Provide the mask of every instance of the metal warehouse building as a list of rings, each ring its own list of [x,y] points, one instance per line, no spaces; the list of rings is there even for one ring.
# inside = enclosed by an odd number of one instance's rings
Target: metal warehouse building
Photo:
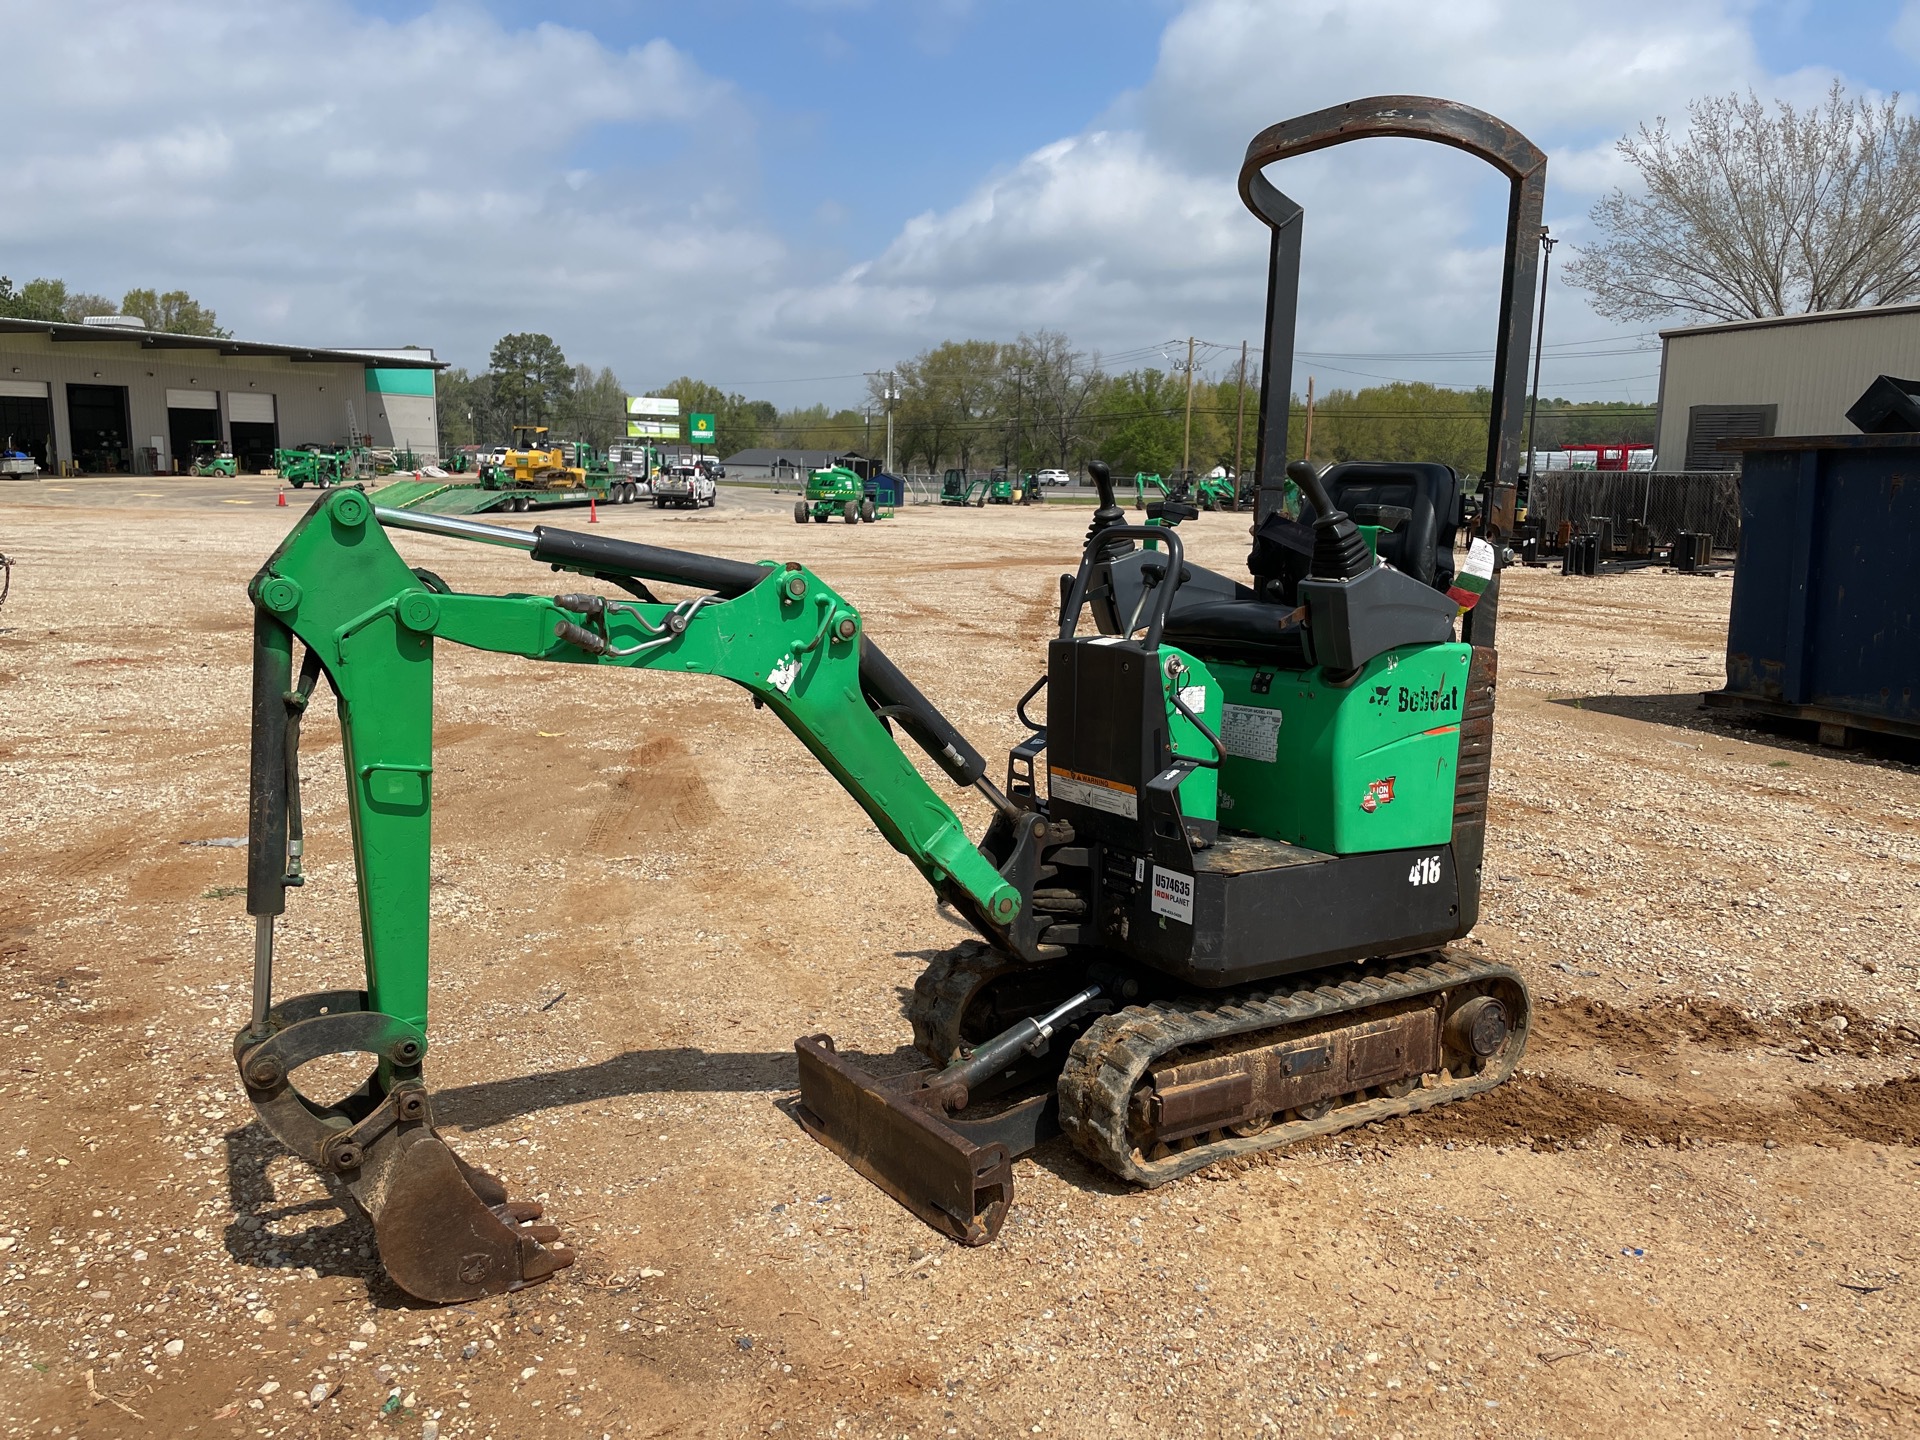
[[[1738,470],[1740,455],[1717,449],[1719,440],[1738,437],[1853,434],[1844,414],[1878,375],[1920,378],[1920,305],[1902,304],[1844,311],[1821,312],[1661,331],[1663,344],[1655,467],[1662,471]]]
[[[0,445],[27,451],[50,473],[178,473],[192,460],[195,441],[211,440],[231,449],[243,471],[267,468],[275,448],[315,443],[335,447],[358,435],[364,443],[437,455],[439,444],[434,377],[440,365],[429,349],[337,350],[247,342],[149,331],[135,322],[74,324],[0,318]]]

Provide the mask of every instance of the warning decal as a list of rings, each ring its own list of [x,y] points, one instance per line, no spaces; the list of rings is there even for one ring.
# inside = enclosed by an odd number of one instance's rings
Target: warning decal
[[[1220,732],[1226,754],[1272,764],[1277,758],[1278,737],[1283,715],[1279,710],[1228,703],[1224,705]]]
[[[1153,912],[1189,925],[1193,923],[1194,876],[1169,870],[1156,865],[1153,869],[1153,887],[1151,906]]]
[[[1109,780],[1056,767],[1049,771],[1050,792],[1055,798],[1132,819],[1138,819],[1137,797],[1134,788]]]

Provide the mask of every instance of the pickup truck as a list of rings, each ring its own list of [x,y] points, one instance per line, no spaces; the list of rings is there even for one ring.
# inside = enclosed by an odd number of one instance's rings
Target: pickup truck
[[[716,505],[717,489],[712,477],[696,466],[675,464],[668,467],[655,478],[652,489],[654,508],[696,508]]]

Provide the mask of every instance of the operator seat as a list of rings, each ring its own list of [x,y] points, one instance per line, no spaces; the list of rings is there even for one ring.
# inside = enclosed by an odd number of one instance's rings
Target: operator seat
[[[1462,516],[1459,475],[1449,466],[1437,463],[1344,462],[1331,467],[1322,478],[1331,500],[1360,526],[1385,525],[1377,540],[1377,552],[1384,561],[1444,593],[1454,579],[1454,547]],[[1314,515],[1310,501],[1302,500],[1302,519],[1311,522]]]
[[[1257,529],[1248,563],[1253,586],[1236,585],[1208,572],[1202,584],[1186,583],[1176,595],[1163,630],[1163,639],[1199,657],[1271,663],[1281,668],[1300,669],[1312,664],[1307,626],[1299,610],[1298,585],[1309,573],[1313,547],[1313,506],[1303,498],[1300,519],[1274,513]],[[1456,573],[1453,551],[1462,516],[1458,473],[1447,465],[1434,463],[1347,462],[1333,466],[1322,478],[1332,504],[1359,525],[1382,526],[1375,543],[1379,557],[1396,569],[1445,594]]]

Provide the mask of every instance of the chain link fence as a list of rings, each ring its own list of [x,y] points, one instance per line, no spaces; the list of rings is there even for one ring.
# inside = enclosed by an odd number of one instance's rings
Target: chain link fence
[[[1740,524],[1738,473],[1576,470],[1543,472],[1534,478],[1527,513],[1529,521],[1540,523],[1542,537],[1551,544],[1564,522],[1577,534],[1592,531],[1594,516],[1610,519],[1614,536],[1623,544],[1638,525],[1645,527],[1655,547],[1669,545],[1680,531],[1709,534],[1716,552],[1732,553],[1737,550]]]

